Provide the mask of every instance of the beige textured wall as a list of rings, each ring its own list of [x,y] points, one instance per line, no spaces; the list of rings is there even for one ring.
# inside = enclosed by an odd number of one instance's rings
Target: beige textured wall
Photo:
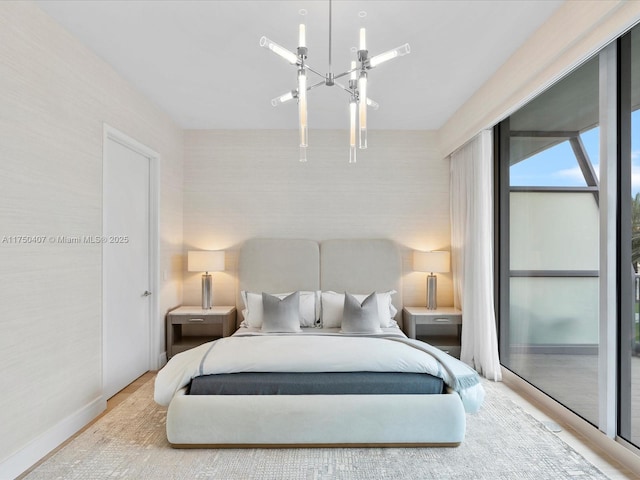
[[[31,442],[38,442],[102,397],[101,339],[101,246],[79,245],[16,243],[5,239],[15,236],[100,235],[102,230],[102,161],[103,121],[159,152],[161,156],[160,177],[160,268],[168,273],[160,293],[161,313],[181,302],[182,253],[182,131],[114,71],[33,4],[26,2],[0,2],[0,307],[0,383],[3,389],[0,398],[0,468]],[[164,340],[158,337],[153,347],[164,349]]]
[[[640,1],[610,0],[592,1],[568,1],[519,48],[498,70],[445,124],[438,132],[441,155],[445,156],[461,146],[483,129],[490,128],[536,96],[640,20]]]
[[[411,271],[411,250],[416,249],[450,249],[449,203],[449,162],[439,157],[434,132],[416,131],[372,131],[369,135],[369,150],[360,151],[357,164],[348,164],[348,139],[346,131],[311,130],[308,163],[299,163],[296,131],[280,130],[249,131],[185,131],[184,208],[184,230],[185,252],[190,249],[228,249],[226,272],[214,274],[214,304],[235,304],[237,248],[245,240],[252,237],[307,238],[317,240],[333,238],[391,238],[404,249],[404,304],[425,305],[425,275]],[[187,272],[185,266],[184,303],[200,304],[200,274]],[[443,305],[452,305],[451,277],[448,273],[439,278],[439,302]]]

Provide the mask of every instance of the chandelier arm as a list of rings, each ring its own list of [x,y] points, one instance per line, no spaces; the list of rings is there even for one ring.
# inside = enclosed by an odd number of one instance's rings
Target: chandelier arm
[[[350,88],[345,86],[338,82],[335,82],[335,85],[339,86],[343,90],[351,95],[355,95],[355,90],[351,89]]]
[[[354,68],[354,69],[349,70],[340,74],[334,76],[334,79],[337,79],[345,76],[350,74],[355,71],[359,70],[358,68]]]
[[[326,82],[324,80],[317,83],[307,87],[307,91],[309,91],[317,87],[325,84]]]
[[[305,62],[305,68],[312,72],[313,73],[323,78],[325,78],[325,75],[319,72],[312,68],[307,64]]]

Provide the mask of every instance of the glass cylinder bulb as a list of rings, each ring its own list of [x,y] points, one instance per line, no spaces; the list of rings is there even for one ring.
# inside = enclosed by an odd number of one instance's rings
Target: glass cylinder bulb
[[[349,104],[350,122],[350,145],[355,147],[356,143],[356,102],[354,98]]]
[[[350,123],[350,138],[349,163],[356,163],[356,111],[357,107],[355,98],[352,98],[349,105]]]
[[[272,51],[286,60],[292,64],[298,64],[298,56],[294,53],[288,50],[265,36],[261,37],[259,42],[260,46],[268,49]]]
[[[305,71],[301,69],[298,75],[298,107],[299,113],[300,135],[300,146],[305,148],[308,144],[307,131],[307,80]]]
[[[306,47],[306,27],[304,23],[299,24],[299,39],[298,46],[301,47]]]
[[[277,106],[288,101],[292,100],[294,97],[294,93],[295,92],[291,91],[284,94],[274,98],[271,101],[272,106],[276,107]]]
[[[366,50],[366,28],[362,27],[359,32],[359,50]]]
[[[378,110],[379,106],[379,104],[369,98],[367,98],[366,101],[368,106],[374,109],[374,110]]]
[[[358,82],[359,100],[359,149],[367,149],[367,104],[366,100],[367,96],[367,77],[365,72],[361,72]]]
[[[369,63],[370,67],[375,67],[380,64],[394,58],[406,55],[410,53],[410,47],[408,43],[405,44],[392,50],[390,50],[382,53],[370,58]]]
[[[299,151],[299,160],[302,164],[303,163],[307,162],[307,147],[305,146],[300,146]]]

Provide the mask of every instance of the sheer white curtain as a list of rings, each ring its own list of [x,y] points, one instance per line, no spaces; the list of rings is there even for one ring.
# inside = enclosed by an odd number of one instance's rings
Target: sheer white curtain
[[[501,380],[501,372],[498,354],[493,288],[493,246],[492,237],[493,223],[492,178],[492,138],[491,131],[483,131],[463,147],[452,154],[450,158],[451,178],[451,221],[452,265],[454,284],[454,305],[463,311],[461,350],[461,360],[475,368],[480,374],[495,381]]]

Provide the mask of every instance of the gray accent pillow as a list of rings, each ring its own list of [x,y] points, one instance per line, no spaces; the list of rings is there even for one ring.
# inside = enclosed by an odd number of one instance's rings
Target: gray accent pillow
[[[344,306],[341,333],[367,334],[374,333],[381,333],[378,305],[376,293],[374,292],[363,300],[362,305],[355,296],[345,292]]]
[[[301,332],[300,324],[301,322],[299,292],[297,291],[281,299],[266,293],[262,292],[263,310],[263,316],[262,331],[268,333],[276,333]]]

